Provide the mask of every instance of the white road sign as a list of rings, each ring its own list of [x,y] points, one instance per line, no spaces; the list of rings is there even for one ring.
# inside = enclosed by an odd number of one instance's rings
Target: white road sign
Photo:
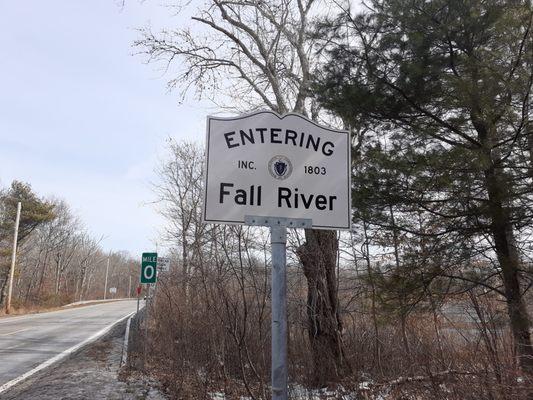
[[[170,269],[170,259],[166,257],[158,257],[157,262],[157,267],[158,271],[164,272],[168,272]]]
[[[117,288],[115,287],[111,287],[109,290],[110,293],[112,294],[116,294],[117,292]]]
[[[351,220],[350,179],[350,133],[321,126],[298,114],[291,113],[282,116],[270,111],[262,111],[232,118],[210,116],[207,120],[207,138],[206,169],[203,218],[205,222],[243,224],[245,216],[261,216],[312,219],[313,228],[326,229],[349,229]]]

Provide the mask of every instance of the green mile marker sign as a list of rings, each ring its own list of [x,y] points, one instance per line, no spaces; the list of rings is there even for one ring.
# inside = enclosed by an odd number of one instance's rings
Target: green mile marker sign
[[[142,253],[141,273],[140,282],[142,284],[148,284],[156,282],[157,260],[157,253]]]

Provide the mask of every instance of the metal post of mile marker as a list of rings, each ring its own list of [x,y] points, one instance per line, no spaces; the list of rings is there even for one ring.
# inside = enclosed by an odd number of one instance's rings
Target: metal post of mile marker
[[[149,310],[150,292],[151,284],[147,284],[146,296],[144,310],[144,317],[143,315],[144,323],[144,333],[143,337],[144,341],[143,362],[143,371],[145,368],[146,360],[147,356],[148,338],[148,324]]]

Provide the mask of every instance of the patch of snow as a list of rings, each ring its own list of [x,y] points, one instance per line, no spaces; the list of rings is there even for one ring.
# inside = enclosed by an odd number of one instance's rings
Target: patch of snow
[[[364,381],[359,384],[359,388],[357,392],[352,392],[340,386],[335,389],[321,388],[323,389],[308,389],[301,385],[290,385],[289,390],[289,396],[291,400],[359,400],[363,399],[358,394],[359,391],[369,391],[374,382],[370,381]],[[210,400],[226,400],[225,394],[222,392],[212,392],[208,394]],[[383,392],[370,398],[373,400],[388,400],[388,393]],[[238,400],[251,400],[251,398],[246,396],[241,396]],[[363,397],[366,399],[369,397]]]
[[[358,398],[357,393],[347,391],[341,386],[334,390],[326,388],[309,390],[300,385],[292,385],[289,390],[290,394],[290,398],[294,400],[335,400],[339,399],[344,400],[357,400]]]

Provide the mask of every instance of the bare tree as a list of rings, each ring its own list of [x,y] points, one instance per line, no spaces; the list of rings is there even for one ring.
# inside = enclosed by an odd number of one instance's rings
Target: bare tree
[[[76,293],[75,297],[80,301],[83,301],[83,296],[86,291],[89,284],[89,278],[94,267],[94,262],[96,258],[103,258],[101,254],[99,256],[99,244],[102,239],[98,240],[93,239],[87,234],[86,234],[81,237],[81,241],[77,259],[78,265],[78,279],[76,285]]]
[[[164,62],[167,69],[178,68],[176,75],[169,83],[170,87],[180,87],[185,91],[194,86],[200,95],[209,95],[211,99],[226,101],[225,109],[238,110],[252,110],[265,106],[281,114],[291,111],[302,113],[314,119],[318,119],[318,110],[309,97],[311,67],[314,62],[312,48],[314,43],[308,32],[318,2],[314,0],[261,1],[257,0],[212,0],[192,19],[200,29],[196,32],[190,29],[165,30],[159,33],[153,33],[150,28],[141,29],[141,38],[134,45],[152,62]],[[341,324],[337,308],[336,258],[338,244],[334,231],[305,230],[306,242],[297,250],[308,284],[308,333],[314,361],[315,383],[321,385],[336,379],[344,366],[342,355]]]
[[[197,256],[197,251],[201,246],[196,245],[196,241],[201,240],[203,231],[207,228],[201,224],[201,210],[203,167],[204,151],[199,145],[187,142],[177,143],[171,140],[169,141],[170,160],[162,163],[158,169],[158,175],[161,181],[154,186],[157,197],[157,201],[161,206],[159,210],[168,223],[164,236],[174,244],[177,242],[181,249],[181,262],[183,292],[186,296],[191,259]]]

